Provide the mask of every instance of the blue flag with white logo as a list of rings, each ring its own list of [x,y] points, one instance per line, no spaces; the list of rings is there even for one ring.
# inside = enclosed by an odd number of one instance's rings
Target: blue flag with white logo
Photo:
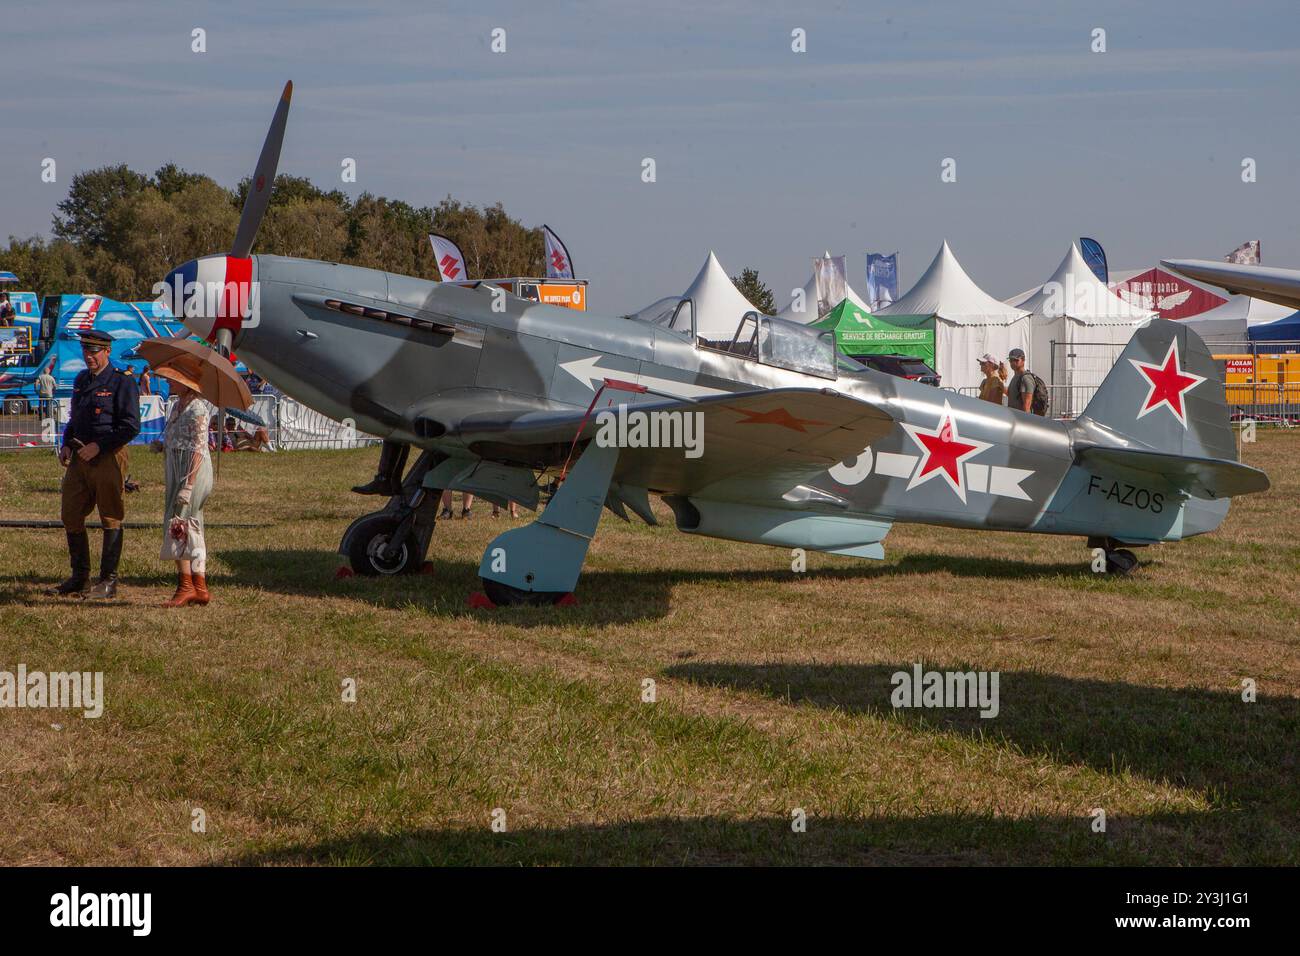
[[[889,305],[898,298],[898,286],[897,253],[887,255],[874,253],[867,254],[866,279],[867,298],[873,310]]]

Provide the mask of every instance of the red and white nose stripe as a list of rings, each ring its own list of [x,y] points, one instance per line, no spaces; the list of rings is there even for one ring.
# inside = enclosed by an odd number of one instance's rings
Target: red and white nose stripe
[[[252,257],[213,255],[190,261],[172,271],[165,279],[167,288],[162,297],[173,313],[191,332],[211,341],[221,329],[227,329],[234,335],[254,316],[256,301]]]

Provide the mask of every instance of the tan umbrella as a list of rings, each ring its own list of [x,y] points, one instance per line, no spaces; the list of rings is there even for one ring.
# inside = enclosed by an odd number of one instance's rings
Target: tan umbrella
[[[209,402],[219,408],[235,408],[246,410],[253,406],[252,396],[246,384],[229,360],[207,345],[187,338],[163,338],[144,339],[137,347],[137,352],[156,370],[172,368],[197,385],[197,391]]]

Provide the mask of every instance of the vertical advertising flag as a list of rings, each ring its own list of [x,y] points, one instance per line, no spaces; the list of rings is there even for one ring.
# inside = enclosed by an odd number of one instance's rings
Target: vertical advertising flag
[[[1258,265],[1261,261],[1261,245],[1260,240],[1252,240],[1244,243],[1224,257],[1226,262],[1237,264]]]
[[[1104,284],[1108,284],[1108,264],[1104,250],[1099,242],[1093,239],[1084,237],[1079,240],[1080,251],[1085,261],[1098,279]]]
[[[469,278],[463,255],[456,244],[448,238],[431,233],[429,237],[438,267],[441,279],[445,281],[463,281]]]
[[[873,310],[889,305],[898,298],[898,286],[897,253],[887,255],[870,252],[867,256],[867,274],[866,278],[867,298]]]
[[[571,259],[564,244],[549,226],[543,224],[542,228],[545,242],[545,257],[546,277],[552,279],[571,279],[575,278]]]
[[[844,256],[832,257],[827,255],[813,259],[813,270],[816,282],[817,298],[817,313],[819,318],[827,314],[846,297],[846,260]]]

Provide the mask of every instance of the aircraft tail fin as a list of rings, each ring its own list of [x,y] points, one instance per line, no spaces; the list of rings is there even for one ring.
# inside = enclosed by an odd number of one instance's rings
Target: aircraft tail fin
[[[1078,463],[1104,467],[1108,472],[1157,476],[1168,485],[1198,498],[1216,499],[1268,489],[1268,478],[1263,472],[1240,463],[1220,372],[1203,340],[1185,324],[1156,318],[1138,329],[1071,431]]]

